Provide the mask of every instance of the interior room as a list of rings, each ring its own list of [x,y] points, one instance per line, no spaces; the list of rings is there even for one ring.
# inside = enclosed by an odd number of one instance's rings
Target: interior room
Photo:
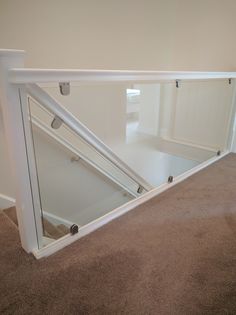
[[[194,314],[236,314],[235,284],[236,280],[235,254],[236,210],[235,202],[236,172],[236,101],[236,45],[234,41],[236,1],[232,0],[180,0],[74,1],[0,0],[0,314],[7,314]]]

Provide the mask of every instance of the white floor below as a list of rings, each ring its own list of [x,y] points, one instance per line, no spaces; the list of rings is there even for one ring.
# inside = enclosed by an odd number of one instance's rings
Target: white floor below
[[[112,148],[118,154],[120,158],[124,160],[128,165],[148,182],[156,187],[166,182],[169,176],[173,176],[175,177],[196,166],[199,164],[199,161],[192,160],[184,158],[180,156],[169,154],[161,151],[158,147],[157,137],[146,135],[137,131],[137,124],[133,123],[128,124],[126,132],[126,143]]]

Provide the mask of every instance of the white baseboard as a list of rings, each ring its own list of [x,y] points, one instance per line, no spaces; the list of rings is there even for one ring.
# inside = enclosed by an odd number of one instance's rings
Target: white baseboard
[[[0,194],[0,210],[1,210],[11,207],[15,205],[15,199],[10,197],[3,194]]]

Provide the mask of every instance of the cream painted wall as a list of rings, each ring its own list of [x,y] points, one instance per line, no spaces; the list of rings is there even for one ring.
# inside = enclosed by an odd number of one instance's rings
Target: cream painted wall
[[[0,0],[0,48],[19,48],[28,51],[26,65],[32,67],[50,67],[122,69],[181,70],[236,70],[236,45],[234,37],[236,26],[235,14],[236,10],[236,0],[107,0],[19,0]]]

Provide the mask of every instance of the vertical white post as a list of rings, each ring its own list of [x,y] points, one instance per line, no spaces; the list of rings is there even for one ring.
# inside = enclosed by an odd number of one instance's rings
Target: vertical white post
[[[39,239],[40,236],[37,232],[35,217],[31,178],[30,179],[29,160],[25,137],[25,128],[23,120],[23,113],[19,90],[19,86],[9,83],[8,78],[8,70],[14,68],[23,68],[25,52],[23,51],[7,50],[0,50],[0,104],[2,109],[5,133],[6,135],[14,178],[16,195],[16,206],[20,237],[23,249],[28,252],[38,249]]]

